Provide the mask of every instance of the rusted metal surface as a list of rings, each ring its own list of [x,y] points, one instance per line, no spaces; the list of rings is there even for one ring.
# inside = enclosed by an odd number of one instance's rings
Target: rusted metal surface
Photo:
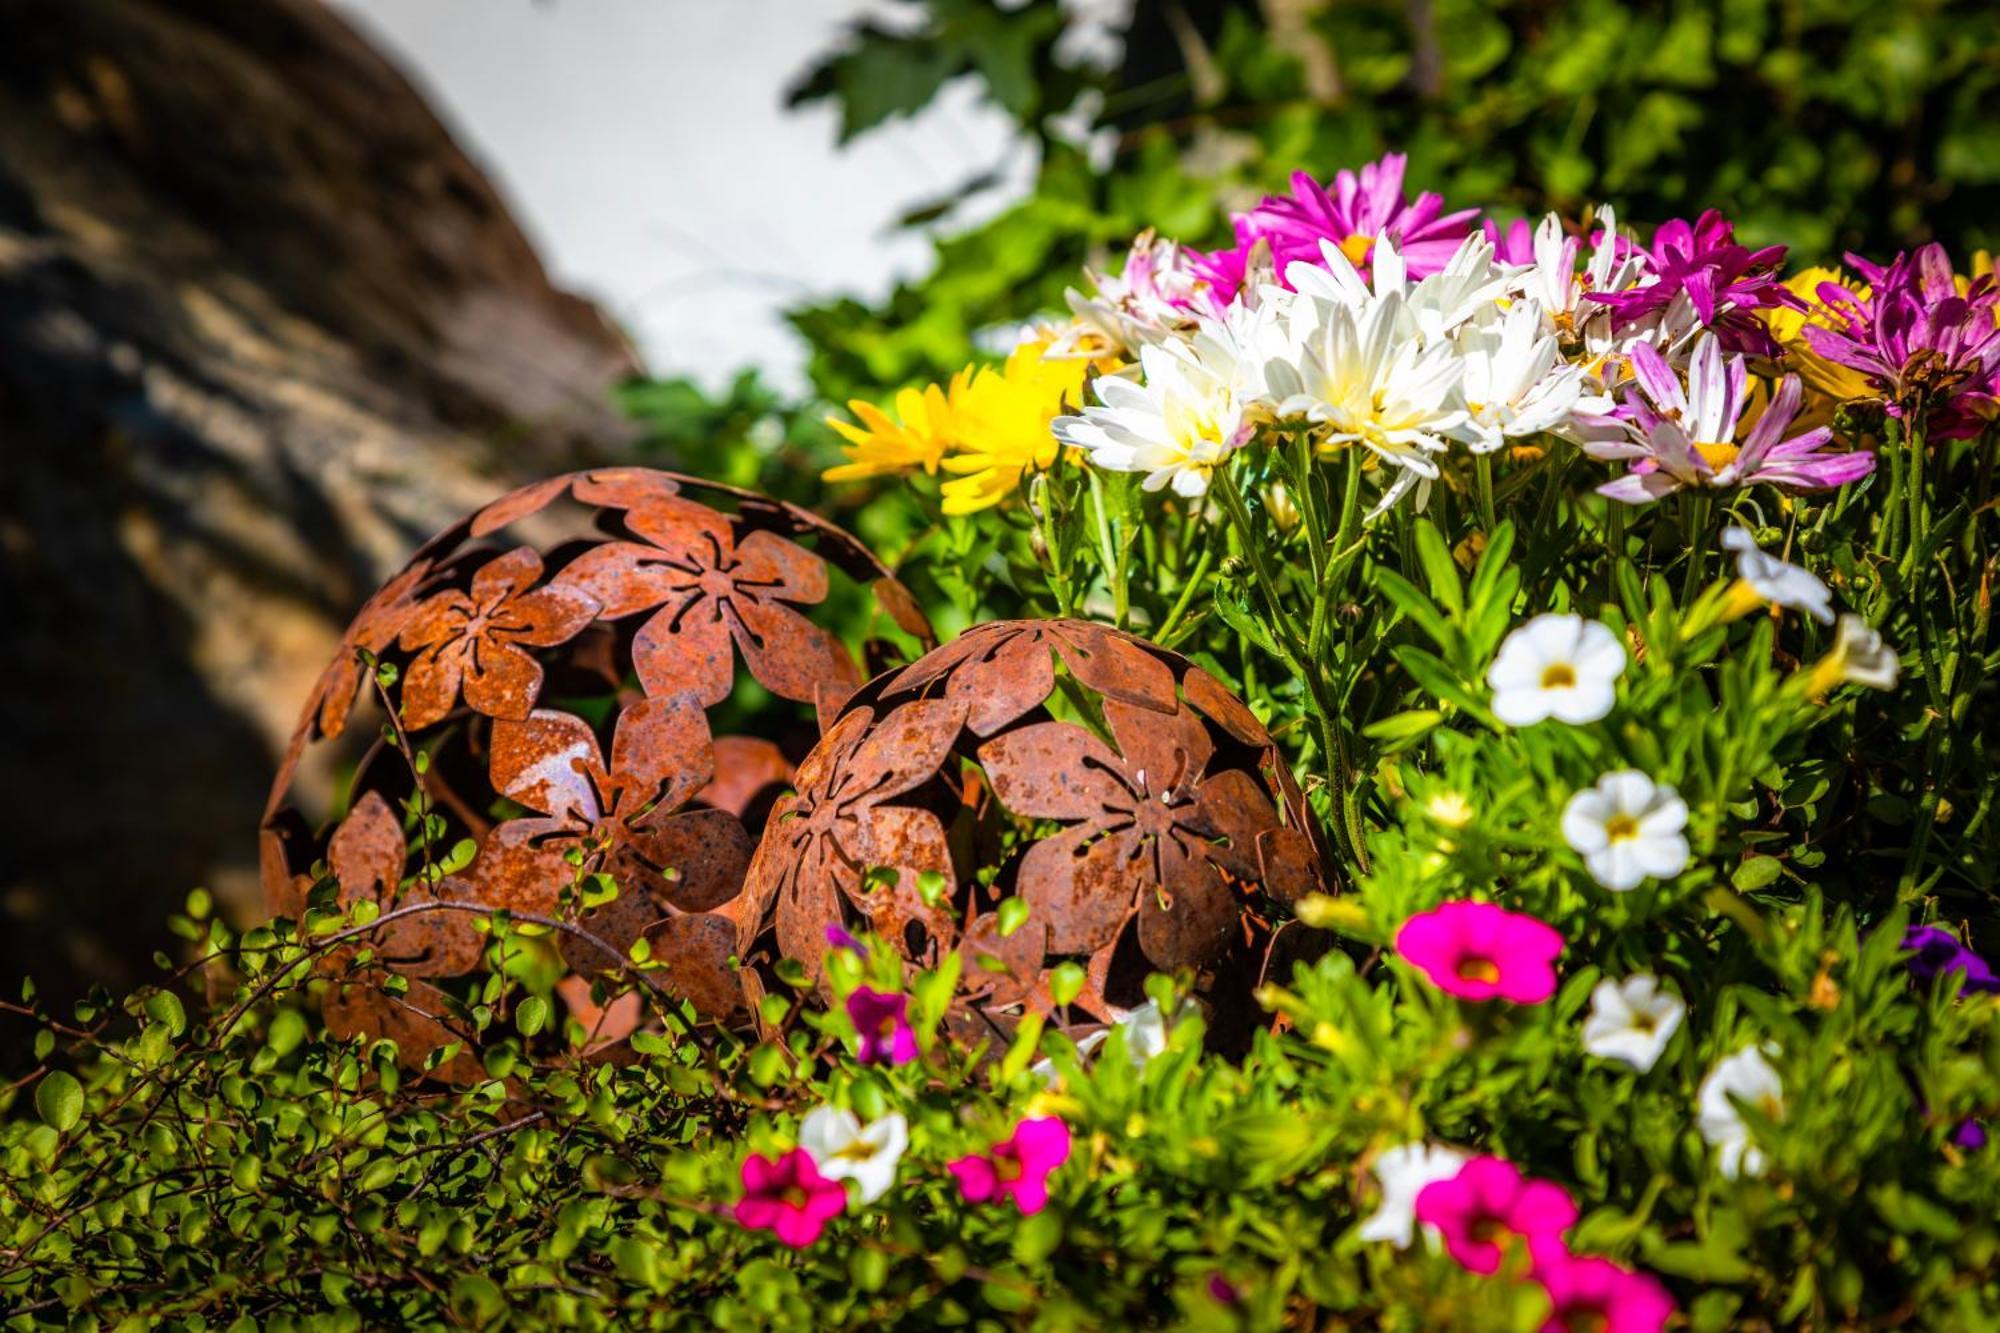
[[[752,863],[737,919],[737,950],[748,954],[767,926],[777,950],[815,972],[831,926],[875,931],[923,967],[961,950],[971,1015],[1000,1027],[1030,1008],[1076,1026],[1109,1021],[1140,1001],[1146,972],[1186,971],[1214,1004],[1244,1010],[1272,940],[1266,910],[1326,884],[1327,852],[1304,799],[1263,724],[1215,678],[1177,655],[1110,628],[1074,621],[984,624],[901,670],[877,677],[851,697],[797,773],[796,792],[775,807]],[[1081,994],[1059,1006],[1049,974],[1072,960],[1085,972]],[[1003,934],[997,913],[1008,896],[1026,903],[1026,922]],[[998,862],[998,878],[975,873]]]
[[[572,970],[561,995],[587,1031],[585,1049],[603,1053],[645,1020],[629,988],[641,980],[721,1020],[761,993],[737,961],[763,913],[742,892],[758,832],[818,728],[863,681],[863,659],[817,620],[838,578],[871,591],[882,622],[928,648],[931,632],[913,598],[864,547],[814,514],[746,492],[652,469],[619,468],[557,476],[513,492],[437,536],[362,608],[306,706],[267,805],[260,857],[270,910],[296,918],[322,874],[343,906],[371,899],[382,915],[328,960],[327,1017],[342,1033],[392,1037],[412,1065],[449,1040],[478,1049],[458,995],[488,963],[480,918],[498,910],[555,923],[548,938]],[[778,699],[747,719],[768,734],[713,736],[710,715],[736,696],[739,669]],[[629,951],[643,936],[660,967],[634,972]],[[475,1076],[477,1060],[461,1054],[444,1077]],[[391,971],[411,980],[400,997],[378,984]],[[619,886],[614,900],[598,903],[598,875]],[[906,658],[871,641],[869,657]],[[369,658],[393,670],[376,679]],[[418,810],[435,824],[424,838]],[[451,852],[469,839],[470,859]]]

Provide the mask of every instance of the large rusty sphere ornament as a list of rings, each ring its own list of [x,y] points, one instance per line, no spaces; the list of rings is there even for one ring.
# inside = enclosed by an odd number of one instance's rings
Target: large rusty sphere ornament
[[[639,975],[709,1018],[728,1019],[751,999],[731,958],[760,908],[740,893],[763,818],[818,730],[865,678],[862,660],[827,626],[893,627],[912,656],[934,640],[909,593],[854,539],[802,509],[692,477],[625,467],[557,476],[507,495],[434,538],[362,608],[306,706],[268,801],[262,832],[263,884],[272,913],[299,918],[321,865],[335,882],[340,906],[373,899],[382,916],[341,961],[367,964],[359,973],[331,968],[324,1010],[335,1033],[393,1038],[412,1064],[448,1041],[466,1044],[448,1074],[472,1074],[477,1042],[451,992],[491,963],[484,917],[501,908],[547,932],[570,971],[559,989],[587,1023],[629,1027],[632,1003],[601,1010],[590,983],[630,975],[631,948],[643,935],[660,966]],[[608,903],[589,891],[604,875],[620,889]],[[380,985],[384,971],[407,978],[407,989]]]
[[[1073,1028],[1110,1021],[1143,999],[1143,980],[1150,971],[1187,972],[1219,1018],[1243,1024],[1271,942],[1269,910],[1324,885],[1326,854],[1304,799],[1263,724],[1213,676],[1176,654],[1099,624],[1062,620],[985,623],[905,668],[879,676],[850,698],[796,774],[795,791],[773,809],[749,874],[736,944],[746,955],[767,918],[778,949],[816,975],[831,927],[872,930],[921,967],[962,951],[965,1001],[958,1016],[973,1032],[1033,1009]],[[1052,990],[1052,973],[1065,962],[1080,963],[1084,982],[1074,998]],[[1027,905],[1026,919],[1003,931],[999,903],[1015,896]]]

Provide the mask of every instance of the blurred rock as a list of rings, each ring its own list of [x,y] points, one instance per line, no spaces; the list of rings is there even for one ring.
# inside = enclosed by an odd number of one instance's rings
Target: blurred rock
[[[409,85],[316,0],[0,0],[0,536],[0,892],[8,918],[0,978],[30,971],[50,989],[146,977],[165,917],[197,882],[247,910],[255,901],[255,829],[274,757],[352,610],[425,536],[520,478],[611,455],[627,437],[603,390],[634,367],[626,341],[586,302],[556,290],[501,201]]]

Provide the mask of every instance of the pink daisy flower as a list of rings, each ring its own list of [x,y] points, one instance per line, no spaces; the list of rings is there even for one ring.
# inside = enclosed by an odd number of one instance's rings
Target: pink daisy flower
[[[1752,313],[1758,309],[1785,306],[1803,309],[1804,302],[1785,288],[1777,273],[1786,252],[1785,246],[1770,246],[1753,251],[1735,241],[1732,223],[1712,208],[1692,222],[1676,218],[1660,225],[1644,254],[1649,282],[1620,291],[1588,293],[1586,298],[1612,308],[1614,330],[1621,330],[1665,309],[1677,295],[1686,294],[1700,323],[1716,332],[1729,350],[1774,357],[1780,351],[1765,325]]]
[[[1426,1185],[1417,1196],[1414,1214],[1419,1222],[1440,1232],[1449,1255],[1468,1271],[1487,1275],[1499,1271],[1509,1247],[1518,1242],[1537,1255],[1561,1246],[1561,1235],[1577,1221],[1578,1211],[1566,1191],[1552,1182],[1525,1177],[1514,1164],[1498,1157],[1486,1156],[1469,1160],[1454,1177]]]
[[[1011,1197],[1022,1215],[1038,1213],[1048,1202],[1047,1178],[1071,1155],[1071,1137],[1068,1127],[1060,1118],[1046,1117],[1021,1120],[1008,1140],[994,1145],[988,1154],[969,1155],[947,1164],[966,1200],[977,1205],[1003,1196]]]
[[[1547,1001],[1557,989],[1554,962],[1565,946],[1561,934],[1536,918],[1507,911],[1490,903],[1454,901],[1409,918],[1398,931],[1394,947],[1405,960],[1423,972],[1432,983],[1448,993],[1466,1000],[1505,999],[1516,1004],[1537,1004]]]
[[[863,985],[850,994],[846,1002],[846,1010],[860,1037],[857,1059],[864,1064],[884,1062],[894,1065],[906,1064],[917,1058],[918,1051],[914,1032],[907,1018],[907,996],[899,993],[885,994]]]
[[[1580,1257],[1558,1250],[1538,1255],[1534,1278],[1543,1286],[1553,1304],[1550,1318],[1541,1326],[1544,1333],[1660,1333],[1675,1311],[1675,1303],[1664,1287],[1650,1275],[1634,1272],[1602,1257]]]
[[[1365,274],[1374,244],[1385,235],[1394,242],[1413,280],[1442,270],[1470,231],[1477,209],[1444,214],[1442,196],[1427,191],[1411,202],[1403,192],[1407,158],[1402,154],[1390,154],[1355,171],[1339,170],[1329,190],[1303,171],[1293,174],[1291,196],[1268,196],[1253,209],[1233,219],[1236,247],[1206,254],[1189,252],[1194,269],[1221,305],[1232,300],[1243,283],[1249,254],[1259,241],[1267,242],[1279,281],[1292,261],[1323,265],[1320,242],[1331,241]]]
[[[810,1154],[800,1147],[774,1159],[753,1153],[743,1162],[741,1178],[745,1194],[733,1209],[737,1222],[748,1229],[773,1231],[780,1242],[793,1248],[805,1248],[818,1240],[828,1220],[845,1210],[847,1197],[843,1183],[823,1177]]]

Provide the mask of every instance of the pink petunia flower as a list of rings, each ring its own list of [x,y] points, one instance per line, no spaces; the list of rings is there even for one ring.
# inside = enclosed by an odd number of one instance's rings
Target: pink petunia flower
[[[1720,488],[1764,483],[1795,491],[1843,486],[1871,473],[1876,463],[1872,451],[1828,451],[1833,432],[1824,426],[1785,437],[1801,407],[1802,389],[1798,376],[1785,376],[1765,411],[1738,442],[1739,423],[1752,403],[1743,356],[1723,357],[1721,339],[1705,332],[1695,341],[1685,388],[1672,367],[1649,344],[1634,345],[1629,356],[1637,391],[1627,394],[1621,416],[1626,438],[1589,440],[1582,447],[1595,458],[1630,461],[1629,474],[1597,488],[1600,494],[1626,503],[1643,504],[1687,487]]]
[[[1196,275],[1207,283],[1216,302],[1227,304],[1242,286],[1249,256],[1259,241],[1267,243],[1279,280],[1294,260],[1322,266],[1321,241],[1331,241],[1364,274],[1375,242],[1386,236],[1394,242],[1413,280],[1442,270],[1470,231],[1477,209],[1444,214],[1442,196],[1427,192],[1410,201],[1403,192],[1407,156],[1390,154],[1355,171],[1339,170],[1329,190],[1303,171],[1293,174],[1291,196],[1267,196],[1254,209],[1233,218],[1236,246],[1207,254],[1189,253]]]
[[[1426,1185],[1417,1196],[1414,1214],[1419,1222],[1440,1232],[1449,1255],[1468,1271],[1487,1275],[1499,1271],[1509,1247],[1518,1244],[1537,1257],[1560,1250],[1562,1233],[1577,1222],[1578,1211],[1566,1191],[1552,1182],[1525,1177],[1512,1162],[1486,1155],[1469,1160],[1454,1177]]]
[[[1770,246],[1754,251],[1735,242],[1732,223],[1711,208],[1692,223],[1680,218],[1661,224],[1645,254],[1646,275],[1638,286],[1618,291],[1589,293],[1587,298],[1611,308],[1616,331],[1664,311],[1675,298],[1685,293],[1701,324],[1715,331],[1729,350],[1774,357],[1780,350],[1766,327],[1753,313],[1756,309],[1783,306],[1803,308],[1803,301],[1785,288],[1777,273],[1785,254],[1785,246]]]
[[[1929,435],[1937,439],[1969,438],[1980,433],[2000,410],[2000,289],[1990,274],[1974,280],[1961,297],[1946,251],[1934,243],[1898,257],[1886,270],[1850,252],[1846,259],[1868,283],[1866,298],[1835,283],[1823,283],[1816,292],[1824,308],[1841,323],[1831,328],[1807,324],[1803,333],[1812,352],[1862,373],[1882,393],[1892,416],[1923,411]]]
[[[846,1208],[847,1196],[843,1183],[823,1177],[809,1152],[798,1147],[774,1159],[752,1153],[743,1163],[741,1177],[745,1194],[733,1210],[738,1223],[749,1229],[773,1231],[780,1242],[793,1248],[805,1248],[818,1240],[827,1222]]]
[[[884,1062],[894,1065],[906,1064],[917,1058],[918,1051],[914,1032],[907,1018],[907,996],[899,993],[885,994],[863,985],[850,994],[846,1002],[846,1010],[859,1035],[860,1041],[857,1057],[862,1064]]]
[[[1505,999],[1520,1004],[1539,1004],[1551,998],[1557,986],[1553,964],[1565,945],[1559,932],[1534,917],[1509,912],[1488,902],[1454,901],[1409,918],[1397,932],[1395,950],[1445,992],[1467,1000]]]
[[[1624,1268],[1608,1259],[1570,1255],[1561,1249],[1545,1247],[1537,1256],[1533,1277],[1543,1286],[1553,1304],[1550,1317],[1542,1326],[1542,1333],[1659,1333],[1675,1312],[1675,1303],[1662,1284],[1649,1275]]]
[[[1022,1215],[1038,1213],[1048,1202],[1047,1177],[1069,1158],[1072,1138],[1066,1124],[1057,1117],[1023,1119],[1008,1140],[994,1145],[988,1154],[966,1156],[947,1164],[967,1201],[977,1204],[1005,1196],[1012,1198]]]

